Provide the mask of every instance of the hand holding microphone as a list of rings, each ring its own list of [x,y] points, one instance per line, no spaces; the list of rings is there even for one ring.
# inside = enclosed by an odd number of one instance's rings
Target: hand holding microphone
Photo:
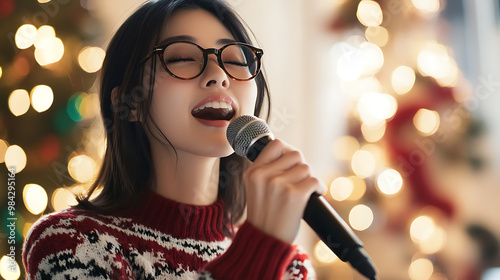
[[[244,115],[237,118],[230,124],[227,130],[227,137],[230,144],[238,155],[245,157],[255,163],[244,173],[244,180],[247,191],[248,221],[268,234],[289,243],[293,241],[298,231],[301,217],[308,223],[322,241],[342,260],[348,262],[362,274],[371,280],[376,279],[376,271],[369,257],[362,247],[362,243],[350,228],[320,194],[326,192],[326,187],[316,178],[312,176],[309,168],[299,151],[279,140],[275,140],[269,128],[265,122],[253,116]]]

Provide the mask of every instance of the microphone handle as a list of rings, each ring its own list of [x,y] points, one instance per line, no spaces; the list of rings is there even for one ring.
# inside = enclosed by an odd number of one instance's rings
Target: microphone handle
[[[303,218],[309,225],[323,242],[344,262],[348,262],[357,270],[362,274],[369,279],[376,279],[376,270],[370,258],[364,249],[361,241],[347,224],[331,206],[324,197],[314,192],[310,198],[304,211]],[[274,139],[269,135],[263,135],[249,146],[246,155],[249,160],[253,162],[267,144]]]
[[[369,256],[363,248],[363,244],[347,224],[331,206],[324,197],[314,192],[310,198],[306,206],[304,213],[303,218],[309,225],[317,235],[342,261],[350,263],[356,270],[369,279],[376,279],[376,272],[375,267]]]

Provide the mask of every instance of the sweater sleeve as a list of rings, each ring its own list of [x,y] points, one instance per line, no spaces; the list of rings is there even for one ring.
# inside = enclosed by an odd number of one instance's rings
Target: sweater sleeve
[[[225,253],[207,264],[204,268],[198,279],[215,279],[219,280],[232,279],[253,279],[257,280],[266,279],[313,279],[315,276],[307,256],[303,251],[299,250],[297,246],[289,244],[270,236],[256,228],[248,222],[245,222],[238,231],[231,245]]]
[[[129,265],[124,261],[120,243],[108,235],[99,234],[99,228],[82,222],[78,217],[64,212],[45,216],[35,223],[28,234],[24,243],[23,252],[23,261],[28,279],[133,279]]]

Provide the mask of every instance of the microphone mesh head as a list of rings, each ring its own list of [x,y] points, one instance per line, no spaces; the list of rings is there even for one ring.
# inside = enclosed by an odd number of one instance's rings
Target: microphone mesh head
[[[248,149],[250,145],[262,135],[272,135],[271,131],[268,125],[262,120],[254,116],[246,115],[242,115],[231,122],[228,127],[226,135],[228,140],[230,144],[238,155],[245,157]]]

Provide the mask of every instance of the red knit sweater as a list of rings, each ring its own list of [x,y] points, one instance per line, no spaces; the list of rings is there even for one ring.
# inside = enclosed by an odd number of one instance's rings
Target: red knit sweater
[[[232,241],[223,234],[223,213],[224,207],[222,199],[209,206],[196,206],[177,203],[150,192],[143,207],[138,207],[110,215],[101,215],[92,211],[70,208],[61,212],[44,216],[32,228],[26,239],[23,250],[23,259],[28,279],[222,279],[301,279],[315,278],[306,254],[302,252],[295,246],[287,244],[264,233],[246,221],[240,228]]]

